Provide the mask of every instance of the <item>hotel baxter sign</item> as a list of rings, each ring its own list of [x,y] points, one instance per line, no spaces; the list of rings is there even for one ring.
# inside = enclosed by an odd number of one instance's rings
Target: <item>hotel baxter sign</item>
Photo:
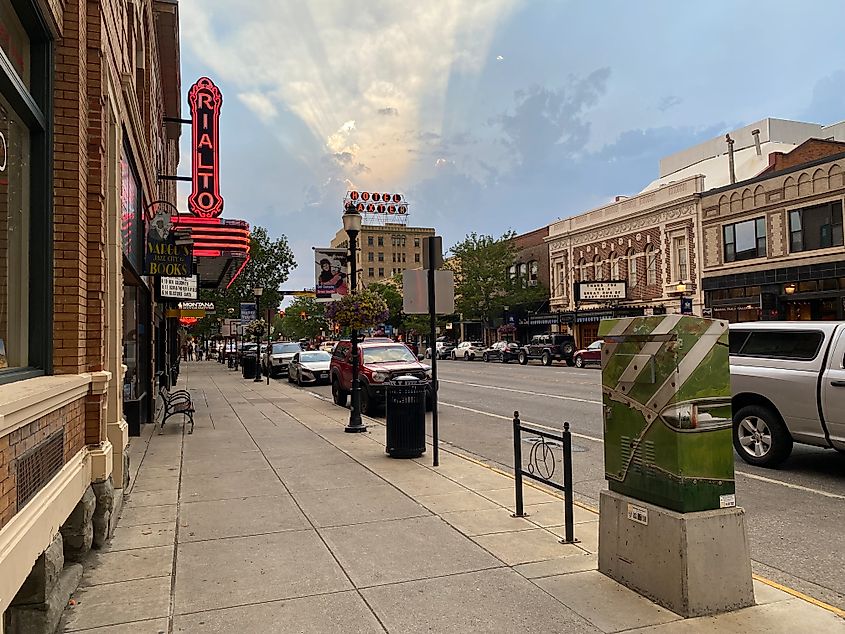
[[[222,95],[218,87],[208,77],[202,77],[191,87],[188,97],[192,120],[192,192],[188,199],[188,208],[193,215],[204,218],[217,218],[222,214],[224,201],[220,194],[219,179],[219,117],[222,104]]]

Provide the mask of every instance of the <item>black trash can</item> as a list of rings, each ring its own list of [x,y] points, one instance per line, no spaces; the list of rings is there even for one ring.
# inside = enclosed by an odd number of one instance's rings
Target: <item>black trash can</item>
[[[246,379],[254,379],[256,375],[258,366],[256,355],[244,355],[241,361],[243,376]]]
[[[386,386],[386,451],[392,458],[417,458],[425,452],[425,421],[427,386],[425,382],[413,376],[400,376]]]

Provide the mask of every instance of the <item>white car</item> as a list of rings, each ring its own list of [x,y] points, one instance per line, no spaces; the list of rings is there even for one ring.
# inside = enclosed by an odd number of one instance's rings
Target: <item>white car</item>
[[[463,341],[455,349],[451,351],[450,356],[452,360],[461,359],[468,361],[473,361],[481,358],[486,347],[483,342],[475,341]]]
[[[329,368],[331,359],[331,355],[325,351],[303,351],[295,354],[292,359],[289,367],[288,378],[288,382],[294,382],[301,386],[305,384],[310,384],[329,383]]]
[[[278,374],[287,374],[289,370],[289,365],[295,354],[302,352],[301,344],[294,342],[275,342],[272,345],[269,355],[265,355],[264,359],[269,361],[269,373],[271,377]],[[267,365],[266,360],[264,365]]]
[[[336,341],[325,341],[319,345],[319,350],[326,352],[330,354],[334,351],[334,349],[338,342]]]

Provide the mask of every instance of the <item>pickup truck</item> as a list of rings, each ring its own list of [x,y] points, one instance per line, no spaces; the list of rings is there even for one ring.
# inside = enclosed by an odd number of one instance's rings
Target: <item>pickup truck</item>
[[[741,457],[750,464],[769,467],[779,464],[790,455],[794,442],[845,451],[845,322],[790,322],[772,321],[730,325],[730,357],[734,447]]]
[[[565,334],[553,334],[549,335],[535,335],[528,344],[519,349],[516,360],[522,365],[526,365],[530,359],[539,359],[546,366],[550,366],[554,360],[564,361],[570,367],[575,364],[573,357],[576,350],[575,340],[573,336]]]

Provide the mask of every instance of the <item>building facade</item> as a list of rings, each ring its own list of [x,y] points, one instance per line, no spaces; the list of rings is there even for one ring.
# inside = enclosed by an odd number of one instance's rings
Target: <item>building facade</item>
[[[162,117],[179,115],[178,9],[175,1],[0,0],[0,223],[0,613],[0,632],[50,630],[52,577],[42,574],[48,558],[51,565],[81,560],[91,546],[100,546],[108,539],[119,509],[127,473],[128,426],[124,414],[136,401],[140,418],[151,414],[155,338],[153,331],[154,295],[140,268],[147,206],[160,199],[174,202],[175,188],[158,177],[176,172],[179,130],[167,130]]]
[[[387,222],[383,225],[363,225],[358,238],[358,284],[363,287],[375,282],[384,282],[408,269],[422,268],[422,247],[424,238],[434,236],[434,228],[412,227],[404,224]],[[348,236],[344,230],[340,229],[331,241],[331,248],[348,248]]]
[[[703,284],[706,314],[734,322],[778,319],[795,320],[845,320],[845,244],[843,240],[843,201],[845,197],[845,144],[812,138],[788,153],[770,156],[771,167],[758,177],[708,192],[702,199],[703,227]]]
[[[604,317],[681,312],[681,297],[692,299],[693,312],[700,315],[703,301],[700,289],[700,269],[697,255],[700,242],[700,198],[704,185],[704,177],[694,176],[676,183],[629,198],[619,197],[615,202],[592,211],[556,222],[549,227],[548,242],[550,274],[550,309],[561,314],[560,323],[575,331],[578,346],[586,346],[597,338],[598,322]],[[576,301],[576,285],[580,282],[605,282],[622,281],[625,286],[625,298],[605,301]]]

